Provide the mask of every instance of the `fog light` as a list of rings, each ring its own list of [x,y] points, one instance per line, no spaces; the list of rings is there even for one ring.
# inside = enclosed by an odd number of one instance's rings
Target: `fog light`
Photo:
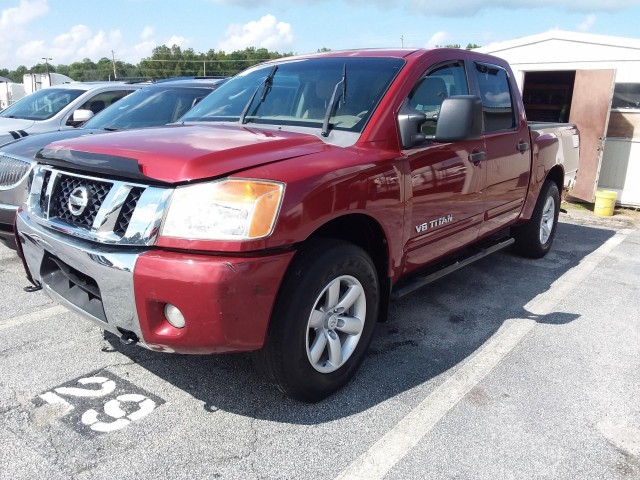
[[[185,325],[185,319],[183,315],[177,307],[171,304],[166,304],[164,308],[164,313],[165,317],[169,323],[173,326],[177,328],[183,328]]]

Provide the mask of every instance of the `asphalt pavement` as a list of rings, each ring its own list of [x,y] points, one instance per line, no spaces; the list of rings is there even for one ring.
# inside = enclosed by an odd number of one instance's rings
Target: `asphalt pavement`
[[[552,251],[542,260],[521,259],[508,251],[496,253],[392,304],[389,321],[379,324],[370,351],[354,381],[330,399],[311,405],[294,402],[268,387],[253,371],[250,355],[192,356],[161,354],[122,345],[118,340],[52,302],[42,292],[26,293],[21,263],[12,250],[0,248],[0,479],[187,479],[366,479],[640,479],[640,325],[637,302],[640,297],[640,228],[622,215],[605,220],[572,211],[562,217]]]

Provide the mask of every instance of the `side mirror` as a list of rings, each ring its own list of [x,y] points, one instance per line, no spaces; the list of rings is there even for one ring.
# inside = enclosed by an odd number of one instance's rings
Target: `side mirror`
[[[426,120],[427,118],[425,114],[412,108],[407,102],[405,102],[398,113],[398,122],[402,146],[404,148],[410,148],[424,142],[427,136],[423,134],[421,130],[422,125]]]
[[[468,95],[449,97],[443,101],[438,117],[436,131],[434,140],[438,142],[452,142],[476,139],[481,136],[484,128],[483,121],[483,107],[481,99],[478,96]]]
[[[94,115],[93,111],[86,109],[78,109],[74,111],[74,112],[71,118],[67,121],[67,125],[72,126],[77,126],[81,124],[92,118]]]

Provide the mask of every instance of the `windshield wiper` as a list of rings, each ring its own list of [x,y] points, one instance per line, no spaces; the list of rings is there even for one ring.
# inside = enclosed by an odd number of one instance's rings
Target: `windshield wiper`
[[[341,80],[335,85],[331,99],[328,106],[324,117],[321,135],[325,137],[329,136],[329,122],[333,112],[341,100],[344,105],[346,102],[347,76],[346,75],[346,63],[343,66],[343,71]]]
[[[248,102],[244,108],[240,116],[239,121],[242,124],[246,124],[245,118],[251,106],[254,101],[257,94],[262,86],[262,92],[260,98],[260,103],[264,102],[267,95],[271,90],[273,79],[278,68],[278,65],[274,65],[268,75],[256,88]]]

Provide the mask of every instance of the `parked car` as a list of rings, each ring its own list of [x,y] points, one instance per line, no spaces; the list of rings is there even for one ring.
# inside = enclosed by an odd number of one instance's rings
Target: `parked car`
[[[114,105],[105,109],[78,128],[28,136],[14,141],[0,148],[0,240],[4,240],[7,245],[14,248],[13,223],[17,207],[24,201],[29,172],[34,163],[33,158],[37,152],[51,142],[86,135],[102,134],[118,130],[156,126],[174,122],[213,90],[226,81],[226,78],[192,79],[167,80],[148,86],[129,95]]]
[[[143,86],[143,84],[128,84],[120,82],[90,82],[86,83],[75,82],[39,90],[24,97],[0,112],[0,146],[22,137],[36,133],[41,133],[69,129],[76,127],[110,105]]]
[[[503,59],[460,49],[396,49],[335,52],[275,60],[251,68],[231,79],[181,119],[182,124],[57,142],[38,153],[29,200],[16,217],[17,236],[34,289],[42,288],[55,300],[130,344],[136,343],[158,352],[202,354],[254,350],[255,364],[267,380],[287,395],[305,401],[319,401],[348,383],[365,357],[377,321],[385,316],[390,299],[409,293],[490,253],[509,246],[522,255],[539,259],[550,251],[556,229],[567,156],[578,156],[578,131],[568,124],[528,125],[520,95],[509,65]]]

